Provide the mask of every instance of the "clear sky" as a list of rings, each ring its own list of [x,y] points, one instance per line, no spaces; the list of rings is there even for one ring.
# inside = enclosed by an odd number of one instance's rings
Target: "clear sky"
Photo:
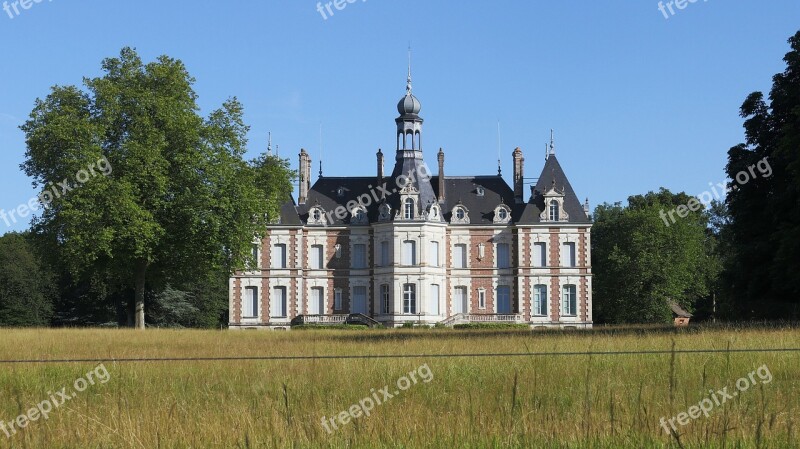
[[[627,197],[663,187],[696,195],[724,178],[727,149],[743,140],[742,123],[737,110],[750,91],[769,91],[772,75],[783,70],[788,38],[800,29],[800,3],[796,0],[701,0],[661,13],[655,0],[619,1],[512,1],[358,0],[331,14],[318,12],[316,0],[174,1],[43,0],[15,13],[10,0],[9,12],[0,10],[0,209],[11,210],[37,194],[19,167],[25,156],[24,135],[18,128],[31,111],[35,98],[46,96],[51,85],[80,84],[83,76],[99,76],[101,59],[117,55],[123,46],[134,46],[146,62],[162,54],[183,60],[197,81],[195,86],[204,116],[232,95],[243,101],[250,130],[249,157],[266,150],[267,132],[296,167],[299,148],[307,148],[314,158],[315,176],[320,150],[319,127],[322,122],[324,174],[331,176],[374,175],[377,148],[394,155],[396,103],[404,95],[408,44],[413,46],[414,92],[422,103],[424,153],[428,164],[435,167],[438,147],[444,148],[448,175],[495,174],[498,155],[498,120],[503,174],[510,179],[512,150],[519,145],[526,154],[526,178],[539,176],[551,127],[555,129],[557,154],[579,198],[589,197],[591,203],[625,201]],[[27,228],[27,220],[9,226],[0,221],[0,233]]]

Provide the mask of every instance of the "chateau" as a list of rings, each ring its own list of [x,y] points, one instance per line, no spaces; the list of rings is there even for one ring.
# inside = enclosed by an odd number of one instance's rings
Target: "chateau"
[[[397,147],[391,172],[385,172],[384,152],[377,151],[377,170],[370,176],[327,177],[321,175],[311,186],[311,158],[304,149],[299,153],[299,196],[283,205],[279,222],[269,226],[265,236],[252,247],[257,266],[230,277],[230,328],[288,329],[292,322],[329,324],[342,323],[354,316],[386,325],[485,322],[525,323],[533,327],[581,328],[592,327],[592,284],[588,203],[582,205],[559,164],[551,141],[541,173],[526,196],[523,152],[518,148],[513,151],[513,186],[509,186],[500,175],[446,176],[445,155],[441,149],[437,153],[438,170],[432,172],[423,160],[421,104],[412,93],[410,72],[406,94],[397,105]]]

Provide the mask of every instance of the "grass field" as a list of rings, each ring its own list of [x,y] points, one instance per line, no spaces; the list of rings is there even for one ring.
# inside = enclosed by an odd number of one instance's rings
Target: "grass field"
[[[98,362],[3,364],[0,373],[0,418],[6,425],[54,395],[63,388],[73,392],[76,380],[95,370],[94,383],[50,412],[48,419],[22,420],[27,426],[8,437],[0,430],[0,448],[275,448],[336,447],[394,448],[532,448],[648,448],[652,447],[735,448],[800,448],[797,425],[800,409],[800,352],[728,353],[669,353],[661,354],[491,357],[210,361],[102,362],[109,375],[100,382]],[[129,358],[306,355],[435,354],[669,350],[701,349],[800,348],[800,329],[786,328],[724,328],[681,331],[652,329],[576,332],[414,330],[273,332],[133,330],[0,330],[0,359]],[[327,432],[322,423],[323,417],[334,417],[387,386],[396,391],[397,381],[415,370],[419,381],[362,416]],[[668,435],[658,421],[671,418],[725,389],[732,394],[740,377],[752,382],[747,389],[684,426],[676,423],[677,435]]]

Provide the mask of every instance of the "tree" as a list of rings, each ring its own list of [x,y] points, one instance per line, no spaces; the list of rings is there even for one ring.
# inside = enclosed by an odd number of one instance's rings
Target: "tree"
[[[785,55],[786,71],[774,76],[768,104],[762,92],[754,92],[747,97],[740,110],[744,123],[746,142],[729,149],[726,171],[736,188],[729,193],[726,201],[731,218],[730,229],[733,243],[732,254],[725,272],[735,309],[741,315],[760,318],[784,318],[800,316],[800,257],[800,210],[797,206],[800,201],[800,103],[800,31],[788,40],[792,50]],[[769,170],[756,170],[746,183],[737,182],[737,176],[751,171],[751,167],[768,168]]]
[[[708,294],[713,268],[706,229],[707,217],[702,211],[689,211],[687,216],[665,221],[664,215],[678,206],[689,204],[690,197],[683,193],[676,195],[662,188],[659,192],[633,196],[628,199],[628,206],[603,204],[595,209],[592,237],[594,284],[594,310],[597,321],[612,323],[647,323],[668,322],[672,316],[667,301],[674,301],[691,310],[698,299]]]
[[[0,264],[3,268],[0,272],[0,326],[49,326],[52,315],[52,304],[54,285],[52,276],[41,263],[32,247],[23,235],[15,233],[11,233],[0,237]]]
[[[257,169],[243,161],[247,141],[242,106],[234,97],[204,119],[198,113],[194,81],[181,61],[163,56],[145,66],[134,49],[124,48],[118,57],[103,60],[103,77],[84,80],[85,92],[74,86],[55,86],[44,100],[38,99],[28,121],[21,127],[26,135],[27,153],[22,167],[42,191],[40,198],[47,206],[33,222],[34,230],[58,241],[60,257],[76,278],[91,278],[92,273],[103,273],[102,278],[133,290],[136,328],[145,328],[145,297],[147,290],[162,290],[172,279],[187,279],[245,264],[254,235],[258,234],[277,216],[278,206],[271,192],[291,184],[291,171],[271,171],[271,191],[265,191],[257,177]],[[65,179],[73,189],[52,189]]]

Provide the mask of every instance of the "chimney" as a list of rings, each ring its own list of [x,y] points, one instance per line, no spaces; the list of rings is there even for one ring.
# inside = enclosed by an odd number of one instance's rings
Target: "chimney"
[[[308,198],[308,194],[310,187],[310,181],[311,159],[308,153],[302,148],[299,155],[299,193],[298,204],[305,204]]]
[[[445,198],[445,186],[444,163],[444,153],[441,147],[437,155],[438,162],[438,202],[444,202]]]
[[[524,158],[521,150],[518,146],[512,154],[513,158],[513,181],[515,202],[519,204],[524,202],[524,170],[523,172]]]
[[[384,177],[384,156],[380,147],[377,153],[377,176],[379,184],[383,179]]]

